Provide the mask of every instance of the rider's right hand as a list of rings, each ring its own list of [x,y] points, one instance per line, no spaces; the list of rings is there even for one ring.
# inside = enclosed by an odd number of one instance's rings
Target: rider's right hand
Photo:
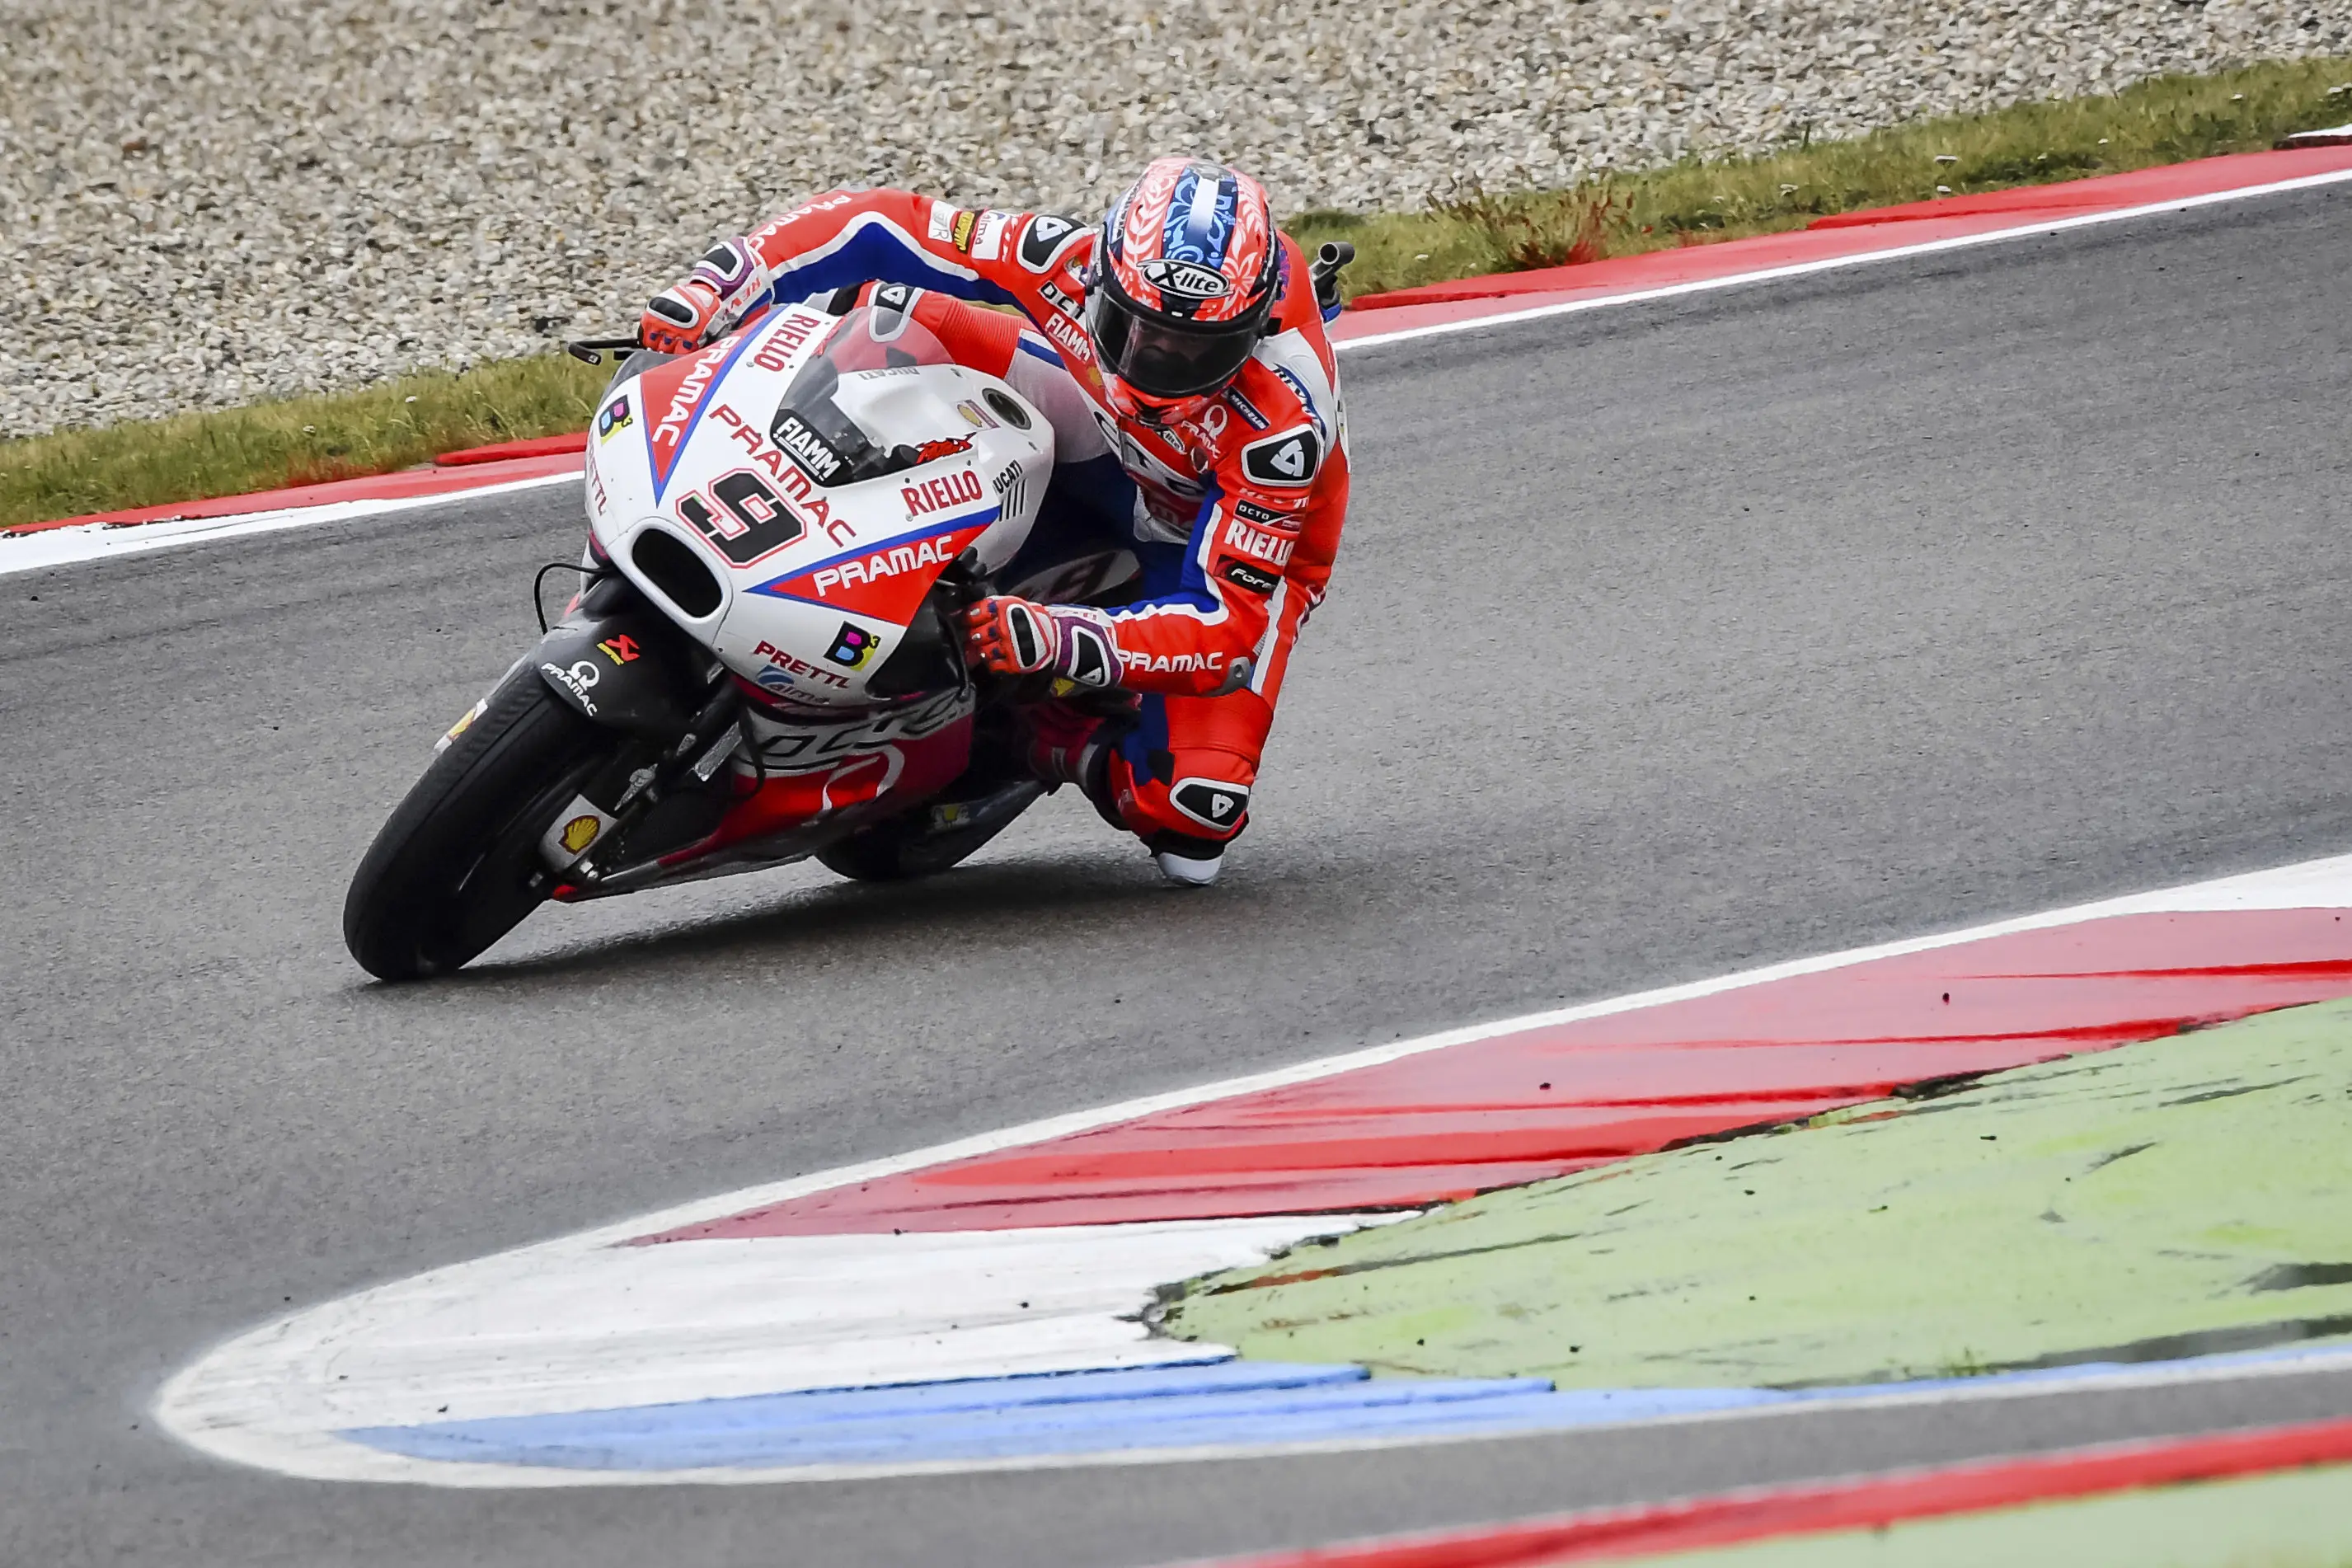
[[[701,347],[717,334],[721,300],[717,289],[698,278],[690,278],[652,298],[640,319],[639,340],[644,348],[665,353],[682,354]]]
[[[1123,668],[1110,618],[1099,609],[1076,605],[1049,605],[1010,595],[984,597],[964,611],[965,654],[970,664],[1014,676],[1049,672],[1075,687],[1099,689],[1118,686]]]

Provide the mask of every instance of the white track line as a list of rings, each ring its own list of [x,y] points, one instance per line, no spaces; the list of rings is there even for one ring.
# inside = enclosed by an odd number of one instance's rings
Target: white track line
[[[567,483],[577,486],[583,482],[580,473],[561,473],[491,483],[422,496],[347,501],[228,516],[132,524],[94,523],[18,535],[0,535],[0,575],[50,568],[195,543],[204,543],[297,528],[357,520]]]
[[[2129,207],[2032,222],[2021,226],[1626,292],[1555,303],[1352,339],[1335,346],[1341,351],[1357,350],[1591,310],[1932,255],[2352,181],[2352,168]]]
[[[344,1426],[405,1423],[446,1404],[484,1354],[505,1366],[459,1403],[504,1398],[499,1379],[529,1383],[543,1371],[564,1385],[551,1408],[609,1408],[591,1386],[593,1360],[564,1359],[566,1337],[607,1338],[609,1376],[687,1378],[675,1388],[631,1387],[633,1396],[684,1397],[766,1391],[773,1368],[702,1366],[713,1323],[742,1341],[716,1350],[757,1360],[792,1349],[787,1321],[814,1309],[790,1301],[794,1279],[820,1255],[938,1249],[963,1252],[976,1271],[1013,1263],[981,1256],[1054,1239],[998,1233],[691,1244],[717,1272],[676,1296],[678,1312],[650,1296],[670,1248],[615,1248],[615,1244],[825,1190],[1250,1092],[1321,1079],[1498,1035],[1639,1009],[1907,953],[2117,915],[2229,910],[2352,908],[2352,856],[2343,856],[1832,953],[1411,1039],[1012,1127],[865,1163],[723,1194],[386,1284],[281,1317],[210,1350],[159,1390],[155,1413],[166,1430],[215,1456],[318,1479],[426,1481],[455,1486],[649,1484],[668,1480],[814,1479],[878,1472],[812,1467],[789,1472],[588,1472],[413,1460],[333,1436]],[[1301,1235],[1352,1226],[1370,1216],[1280,1216],[1102,1228],[1091,1242],[1136,1242],[1139,1265],[1160,1232],[1180,1249],[1280,1246],[1286,1226]],[[1092,1352],[1134,1310],[1081,1291],[1054,1331],[1081,1334]],[[827,1381],[856,1381],[863,1350],[852,1337],[832,1339]],[[2022,1396],[1989,1389],[1864,1396],[1864,1403]],[[2172,1370],[2108,1375],[2126,1384],[2238,1373]],[[1150,1266],[1127,1269],[1134,1307],[1142,1306]],[[961,1351],[941,1344],[928,1369],[938,1376]],[[1191,1271],[1171,1250],[1168,1278]],[[1153,1352],[1139,1343],[1118,1353],[1145,1360]],[[1183,1454],[1187,1458],[1230,1457],[1237,1448]],[[1018,1466],[1085,1462],[1063,1456]],[[878,1274],[863,1289],[888,1294]],[[972,1352],[1003,1355],[994,1341]]]
[[[1936,240],[1664,286],[1494,313],[1350,339],[1333,344],[1339,354],[1440,336],[1915,258],[2352,181],[2350,169],[2108,211],[2032,222],[1979,234]],[[346,502],[230,518],[119,527],[103,523],[0,540],[0,575],[147,551],[327,522],[341,521],[574,479],[575,476],[561,475],[490,485],[425,498]]]

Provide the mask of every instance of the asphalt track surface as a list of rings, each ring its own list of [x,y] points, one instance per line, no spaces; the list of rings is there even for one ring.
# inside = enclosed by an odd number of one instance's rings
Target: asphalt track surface
[[[211,1342],[299,1303],[694,1196],[1404,1035],[2352,847],[2352,705],[2344,633],[2352,468],[2352,190],[2336,188],[1376,351],[1347,362],[1358,498],[1330,599],[1300,647],[1250,831],[1214,892],[1175,893],[1071,800],[1054,799],[979,862],[938,883],[873,889],[807,868],[538,916],[463,978],[398,991],[366,984],[337,934],[345,878],[437,734],[530,638],[530,571],[577,548],[578,504],[549,491],[7,578],[0,630],[0,768],[8,801],[0,954],[0,1563],[35,1564],[1131,1563],[2107,1437],[2347,1413],[2352,1375],[2310,1375],[1940,1408],[1804,1413],[1360,1454],[815,1485],[481,1492],[293,1481],[203,1459],[148,1429],[154,1386]]]

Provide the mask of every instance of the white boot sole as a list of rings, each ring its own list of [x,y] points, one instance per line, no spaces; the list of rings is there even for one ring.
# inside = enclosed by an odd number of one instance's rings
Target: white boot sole
[[[1222,868],[1222,858],[1202,859],[1185,857],[1164,851],[1155,853],[1154,858],[1160,870],[1173,884],[1189,887],[1207,887],[1216,880]]]

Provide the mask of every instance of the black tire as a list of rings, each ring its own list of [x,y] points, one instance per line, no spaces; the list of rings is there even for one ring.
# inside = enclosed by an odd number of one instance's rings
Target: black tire
[[[529,665],[513,671],[493,693],[485,710],[436,758],[392,814],[354,873],[344,908],[343,929],[349,951],[364,970],[384,981],[408,981],[453,971],[478,955],[543,902],[552,883],[540,873],[537,842],[559,812],[622,742],[562,702]]]
[[[939,874],[951,868],[996,837],[1044,793],[1040,785],[1035,793],[965,827],[936,830],[930,826],[931,802],[919,805],[851,834],[816,852],[816,859],[839,875],[861,881],[892,881]]]

